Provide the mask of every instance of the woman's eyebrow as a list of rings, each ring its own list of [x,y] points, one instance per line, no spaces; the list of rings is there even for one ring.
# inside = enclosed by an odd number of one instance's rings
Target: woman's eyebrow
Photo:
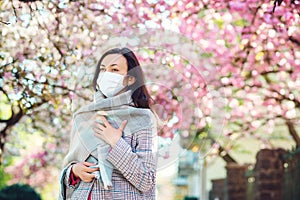
[[[118,66],[118,64],[110,64],[110,66]],[[99,65],[102,66],[107,67],[103,64]]]

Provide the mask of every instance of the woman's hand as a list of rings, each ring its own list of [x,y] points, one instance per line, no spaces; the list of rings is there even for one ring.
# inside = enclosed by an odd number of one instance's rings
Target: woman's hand
[[[127,120],[123,121],[118,129],[116,129],[113,127],[111,125],[104,116],[97,116],[96,119],[101,119],[104,124],[105,125],[103,125],[96,121],[94,122],[94,126],[93,131],[94,129],[94,134],[96,137],[101,139],[107,143],[112,147],[114,147],[118,141],[122,136],[122,133],[127,123]]]
[[[91,182],[95,177],[95,175],[90,173],[100,170],[98,169],[100,168],[90,168],[90,166],[95,166],[95,164],[94,163],[84,162],[80,162],[73,165],[71,170],[75,176],[75,177],[79,177],[82,181],[87,182]]]

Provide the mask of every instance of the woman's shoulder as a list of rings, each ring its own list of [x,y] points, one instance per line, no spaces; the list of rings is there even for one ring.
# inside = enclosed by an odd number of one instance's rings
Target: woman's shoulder
[[[130,108],[129,109],[129,113],[128,124],[129,122],[132,127],[132,128],[135,127],[134,129],[138,130],[143,129],[151,128],[156,122],[155,117],[151,109],[140,108],[132,107]]]
[[[131,114],[142,115],[149,117],[151,117],[152,113],[151,109],[145,108],[139,108],[132,106],[128,106],[130,107],[127,107]]]

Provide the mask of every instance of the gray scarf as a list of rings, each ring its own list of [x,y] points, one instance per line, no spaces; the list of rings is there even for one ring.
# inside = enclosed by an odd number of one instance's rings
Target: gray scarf
[[[97,162],[100,169],[101,179],[105,188],[112,185],[111,181],[113,165],[106,159],[110,146],[100,139],[95,137],[93,129],[94,117],[98,114],[105,116],[110,124],[118,129],[123,120],[128,120],[127,124],[123,132],[123,136],[132,134],[142,129],[150,128],[155,117],[154,116],[150,109],[137,108],[133,106],[133,102],[131,97],[132,93],[131,90],[128,91],[116,96],[108,98],[104,98],[103,94],[99,91],[95,93],[94,101],[87,105],[80,108],[73,116],[73,125],[71,135],[71,141],[69,151],[64,160],[63,165],[66,168],[71,163],[75,161],[92,161],[92,158]]]

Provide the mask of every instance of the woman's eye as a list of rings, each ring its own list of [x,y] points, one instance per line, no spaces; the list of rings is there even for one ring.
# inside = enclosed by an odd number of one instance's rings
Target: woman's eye
[[[117,69],[112,69],[112,71],[120,71]]]
[[[105,71],[105,68],[100,68],[101,73],[102,72]]]

